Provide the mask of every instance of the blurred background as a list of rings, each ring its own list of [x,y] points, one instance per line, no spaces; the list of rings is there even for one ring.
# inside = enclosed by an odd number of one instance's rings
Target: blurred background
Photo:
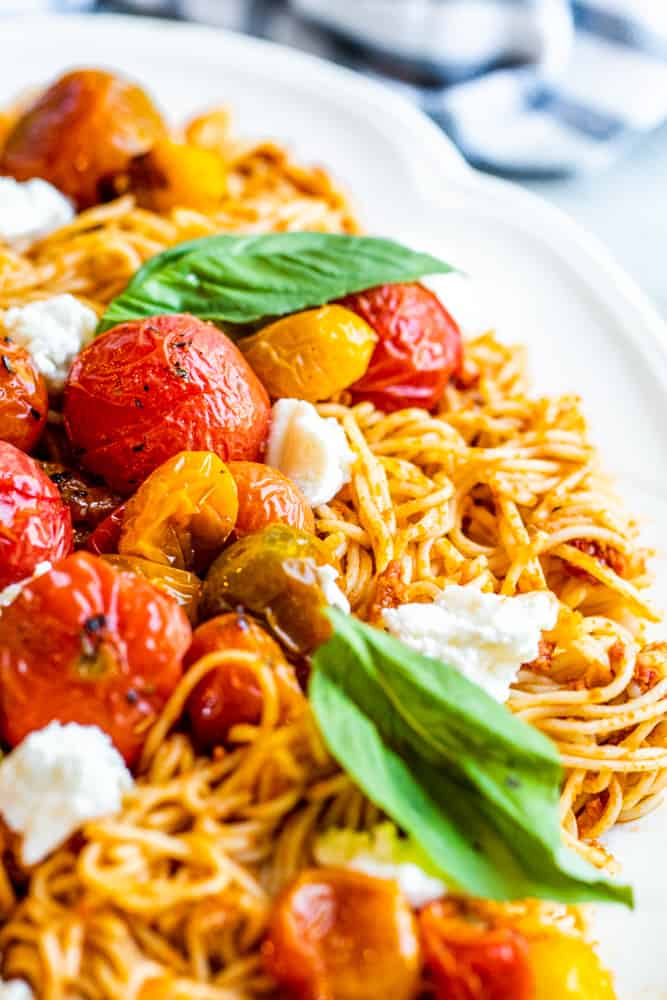
[[[514,179],[558,204],[600,237],[667,315],[667,283],[663,276],[667,234],[667,0],[116,0],[0,0],[0,14],[52,10],[64,12],[116,12],[199,21],[279,41],[314,53],[377,78],[423,108],[452,139],[469,162],[479,168]]]

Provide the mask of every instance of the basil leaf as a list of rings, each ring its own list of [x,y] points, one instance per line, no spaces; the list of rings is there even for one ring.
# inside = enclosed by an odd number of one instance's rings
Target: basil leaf
[[[558,806],[562,773],[555,745],[532,727],[517,718],[453,668],[422,656],[392,637],[337,611],[328,611],[335,628],[332,638],[315,652],[309,695],[315,716],[329,750],[367,795],[421,845],[444,879],[465,893],[502,900],[531,896],[572,903],[604,900],[632,904],[632,889],[609,880],[561,842]]]
[[[138,318],[167,313],[186,312],[225,326],[243,326],[323,304],[348,294],[386,283],[411,281],[432,273],[446,273],[453,270],[448,264],[427,254],[418,253],[387,239],[323,233],[281,233],[264,235],[216,235],[182,243],[150,259],[135,275],[122,294],[112,301],[99,324],[98,333],[119,323]]]

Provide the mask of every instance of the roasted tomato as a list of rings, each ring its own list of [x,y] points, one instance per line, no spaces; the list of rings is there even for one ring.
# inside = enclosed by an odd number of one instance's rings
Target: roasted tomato
[[[163,139],[155,144],[152,149],[131,161],[126,179],[120,179],[121,185],[132,191],[140,205],[159,212],[166,212],[173,208],[182,206],[205,212],[213,211],[219,205],[226,191],[226,167],[223,159],[218,153],[193,145]]]
[[[237,485],[229,469],[214,453],[206,451],[183,451],[156,468],[127,502],[117,550],[121,555],[136,556],[183,570],[204,571],[220,550],[235,525],[238,509]]]
[[[0,338],[0,439],[9,443],[27,452],[31,450],[39,438],[45,426],[48,412],[48,391],[43,377],[37,369],[28,352],[8,337]]]
[[[419,920],[426,967],[433,983],[437,1000],[535,1000],[535,986],[528,941],[522,934],[510,928],[487,929],[483,925],[466,920],[456,912],[454,904],[444,901],[430,904],[420,911]],[[554,992],[553,998],[561,995]]]
[[[530,956],[535,978],[535,991],[530,1000],[606,1000],[615,1000],[616,996],[611,976],[603,967],[591,945],[581,939],[562,934],[555,934],[531,941]]]
[[[73,539],[70,514],[57,489],[33,459],[9,443],[0,441],[0,589],[32,575],[38,563],[60,559],[71,551]]]
[[[193,573],[163,564],[136,557],[112,554],[106,554],[101,557],[119,571],[133,573],[144,578],[159,590],[173,598],[186,614],[191,623],[196,623],[201,589],[201,580]]]
[[[247,663],[240,661],[226,664],[213,670],[202,678],[189,697],[188,711],[195,737],[201,747],[208,749],[224,743],[231,728],[238,723],[257,724],[261,719],[263,703],[262,687],[256,673]],[[282,719],[292,718],[302,710],[305,701],[292,666],[288,664],[278,645],[255,621],[241,613],[233,612],[210,619],[196,629],[184,663],[189,666],[206,654],[219,651],[234,651],[256,653],[273,671],[277,684]]]
[[[385,285],[345,297],[340,304],[361,316],[377,334],[379,339],[366,373],[350,388],[354,402],[369,400],[378,408],[387,412],[409,407],[433,408],[441,397],[449,378],[459,370],[462,360],[461,333],[456,323],[433,293],[417,283]]]
[[[72,367],[65,387],[64,412],[66,429],[83,467],[103,478],[114,489],[127,496],[159,465],[181,450],[211,450],[224,460],[257,460],[267,439],[270,414],[268,395],[233,342],[214,326],[187,315],[167,315],[125,323],[102,334],[79,355]]]
[[[238,346],[273,398],[292,397],[314,402],[326,399],[360,379],[366,371],[378,338],[367,322],[354,312],[337,305],[329,305],[289,315],[240,342]]]
[[[96,555],[117,553],[120,536],[127,503],[123,503],[99,523],[87,539],[86,548]]]
[[[52,570],[28,583],[0,617],[0,732],[4,741],[15,747],[28,733],[55,720],[97,725],[108,733],[129,764],[135,762],[143,744],[147,728],[158,715],[182,675],[182,659],[191,639],[190,627],[178,604],[139,577],[119,572],[103,560],[81,551],[56,564]]]
[[[331,628],[323,611],[326,602],[318,575],[318,567],[332,562],[328,550],[315,536],[283,524],[273,524],[258,532],[241,538],[223,552],[212,564],[205,581],[201,609],[202,617],[206,618],[240,607],[265,620],[276,637],[295,655],[307,654],[328,637]]]
[[[92,530],[110,515],[120,505],[120,497],[105,486],[92,483],[87,480],[77,471],[68,468],[60,463],[50,462],[41,462],[43,470],[57,487],[63,500],[70,510],[73,524]]]
[[[314,532],[314,519],[312,511],[299,487],[279,471],[261,463],[247,462],[231,462],[228,467],[237,485],[239,508],[234,532],[238,537],[261,530],[272,523],[283,523],[308,532]]]
[[[391,1000],[412,1000],[418,993],[420,970],[420,950],[414,916],[395,882],[373,878],[362,873],[344,869],[322,868],[304,871],[284,892],[275,904],[263,950],[265,966],[290,1000],[368,1000],[369,996]]]
[[[67,73],[46,90],[18,120],[7,138],[0,162],[0,171],[22,180],[41,176],[71,198],[81,210],[101,200],[104,187],[113,176],[125,170],[131,158],[145,152],[166,130],[160,114],[140,87],[101,70],[85,69]]]

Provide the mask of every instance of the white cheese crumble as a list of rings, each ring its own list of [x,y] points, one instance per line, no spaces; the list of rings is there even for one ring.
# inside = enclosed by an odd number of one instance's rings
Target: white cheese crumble
[[[542,630],[554,628],[558,614],[558,601],[549,591],[533,592],[511,597],[482,592],[474,586],[449,585],[432,604],[406,604],[383,611],[384,623],[391,633],[425,656],[443,661],[459,670],[499,702],[506,701],[521,664],[537,658]]]
[[[266,462],[283,473],[299,486],[311,506],[318,506],[331,500],[350,479],[354,455],[348,446],[344,431],[335,418],[322,418],[311,403],[297,399],[285,398],[277,401],[272,408],[272,417],[266,456]]]
[[[84,726],[74,723],[64,724],[54,721],[45,727],[30,734],[0,763],[0,811],[8,827],[17,834],[23,835],[22,858],[25,865],[36,864],[64,842],[88,820],[117,813],[121,807],[123,794],[133,786],[133,780],[119,752],[115,749],[109,736],[96,726]]]
[[[347,829],[331,829],[319,836],[312,847],[315,859],[321,866],[340,866],[362,872],[370,876],[395,881],[412,907],[419,908],[448,894],[446,884],[429,870],[430,866],[427,858],[416,844],[410,838],[401,838],[393,823],[385,822],[377,825],[367,832],[360,832]]]
[[[29,351],[37,367],[43,375],[50,390],[56,392],[62,389],[74,358],[93,338],[98,321],[95,312],[70,294],[63,294],[7,310],[2,317],[2,323],[11,337]]]
[[[35,178],[21,183],[10,177],[0,177],[0,239],[10,242],[25,238],[32,239],[45,235],[71,222],[76,214],[70,201],[55,187],[43,179]]]
[[[6,587],[0,593],[0,609],[10,606],[28,583],[49,571],[52,564],[48,561],[42,561],[37,564],[32,575]]]
[[[30,986],[26,981],[19,979],[13,979],[7,981],[0,979],[0,1000],[34,1000],[34,994]]]
[[[317,567],[316,572],[318,583],[328,604],[346,613],[350,613],[351,608],[348,600],[346,596],[340,588],[337,582],[339,574],[333,566],[329,565],[321,565]]]

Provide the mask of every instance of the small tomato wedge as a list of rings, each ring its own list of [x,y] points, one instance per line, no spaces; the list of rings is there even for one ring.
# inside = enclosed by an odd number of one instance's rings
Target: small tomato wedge
[[[462,345],[459,327],[434,294],[419,283],[384,285],[348,296],[340,303],[361,316],[375,332],[379,338],[366,373],[350,388],[354,402],[369,400],[379,409],[387,412],[410,407],[433,408],[441,397],[450,377],[459,370],[462,362]]]
[[[262,687],[254,669],[244,661],[231,661],[205,675],[191,693],[188,703],[188,712],[195,738],[201,747],[209,749],[226,742],[230,728],[239,723],[257,724],[261,719],[263,705]],[[273,671],[281,704],[280,716],[283,721],[294,717],[304,709],[305,701],[292,666],[288,664],[279,646],[254,620],[241,613],[234,612],[211,619],[196,629],[184,663],[189,666],[210,652],[246,652],[257,654]]]
[[[28,352],[8,337],[0,337],[0,439],[5,441],[27,452],[31,450],[40,437],[46,423],[48,408],[48,394],[46,384]]]
[[[412,1000],[418,995],[420,972],[420,948],[414,917],[407,902],[394,882],[375,878],[343,868],[307,869],[284,891],[275,904],[263,950],[265,965],[282,990],[286,1000],[368,1000],[369,996],[391,1000]]]
[[[154,721],[182,676],[182,659],[192,636],[187,619],[176,603],[140,577],[119,572],[103,560],[81,551],[55,564],[49,572],[29,582],[0,616],[0,731],[3,741],[14,747],[30,732],[43,727],[53,720],[98,726],[108,733],[129,765],[137,760],[150,724]]]
[[[219,552],[235,525],[238,511],[238,496],[236,483],[228,467],[212,452],[185,451],[179,453],[155,469],[127,502],[118,544],[118,554],[143,558],[155,563],[163,563],[180,570],[204,570]]]
[[[56,487],[33,459],[9,443],[0,441],[0,589],[31,576],[40,562],[57,560],[70,553],[73,543],[71,516]]]
[[[229,469],[237,485],[239,509],[234,531],[237,537],[256,532],[273,523],[282,523],[309,532],[314,532],[314,518],[311,508],[299,487],[279,471],[261,463],[249,462],[229,462]]]
[[[535,1000],[535,982],[527,939],[519,932],[507,927],[488,929],[481,924],[468,921],[456,913],[454,906],[446,901],[429,904],[420,912],[419,921],[426,967],[434,986],[436,1000]]]

